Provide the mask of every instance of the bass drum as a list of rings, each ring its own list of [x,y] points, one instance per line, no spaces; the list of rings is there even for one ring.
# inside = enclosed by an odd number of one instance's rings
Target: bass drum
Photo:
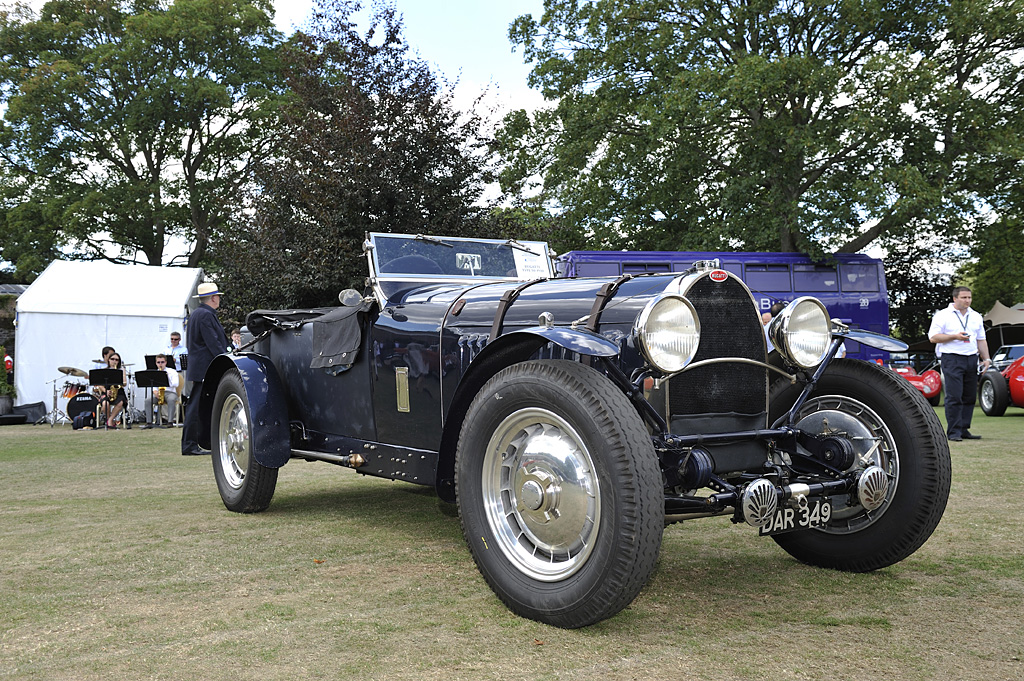
[[[98,402],[97,398],[90,394],[80,392],[69,399],[67,406],[67,415],[72,421],[79,413],[95,412],[98,406]]]

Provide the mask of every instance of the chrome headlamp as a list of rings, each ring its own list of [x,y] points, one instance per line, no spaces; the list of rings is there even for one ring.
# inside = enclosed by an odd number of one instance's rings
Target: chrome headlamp
[[[683,297],[676,294],[663,294],[650,301],[638,317],[634,331],[638,346],[646,360],[657,369],[667,375],[680,371],[690,363],[695,355],[699,344],[700,324],[695,310],[691,303]]]
[[[831,325],[827,311],[822,303],[813,297],[800,297],[793,301],[770,322],[768,330],[769,339],[784,357],[797,366],[806,369],[816,366],[823,361],[831,343]]]

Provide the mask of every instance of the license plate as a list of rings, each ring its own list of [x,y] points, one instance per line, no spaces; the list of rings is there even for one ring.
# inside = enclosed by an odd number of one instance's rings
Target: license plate
[[[827,525],[831,518],[832,508],[830,501],[826,499],[817,499],[812,501],[804,508],[795,508],[787,506],[778,509],[768,525],[759,529],[759,534],[763,536],[768,535],[774,535],[792,531],[813,528]]]

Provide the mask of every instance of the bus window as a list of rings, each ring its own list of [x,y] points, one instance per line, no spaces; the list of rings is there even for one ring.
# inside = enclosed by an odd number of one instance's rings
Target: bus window
[[[839,291],[838,280],[838,274],[835,268],[826,266],[809,264],[793,264],[793,282],[795,291],[819,292],[834,291]]]
[[[872,264],[841,264],[840,269],[842,290],[848,292],[876,292],[880,290],[879,285],[877,265]]]
[[[671,271],[669,263],[638,262],[624,262],[622,265],[622,273],[667,272]]]
[[[608,276],[614,276],[620,274],[620,267],[619,263],[581,263],[576,264],[575,270],[576,276],[581,277]]]
[[[755,291],[792,291],[789,273],[789,266],[784,264],[747,264],[745,281],[750,288]]]

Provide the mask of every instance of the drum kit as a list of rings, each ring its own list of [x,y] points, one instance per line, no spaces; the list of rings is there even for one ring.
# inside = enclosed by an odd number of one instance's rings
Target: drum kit
[[[102,376],[102,372],[110,370],[100,370],[95,373],[100,374],[95,382],[90,380],[90,374],[78,368],[69,366],[61,366],[57,369],[63,376],[48,382],[52,384],[53,398],[52,409],[35,423],[49,422],[52,428],[56,423],[73,422],[76,416],[83,413],[96,413],[100,405],[100,401],[97,396],[102,392],[101,386],[107,386],[109,378]],[[127,389],[128,402],[124,412],[127,425],[135,419],[134,391]],[[132,364],[125,364],[125,379],[129,388],[133,381],[132,373],[127,368]],[[58,405],[58,398],[66,399],[65,410],[61,410]],[[85,379],[85,382],[64,379],[63,377]],[[93,387],[94,393],[90,393],[89,386]],[[63,380],[63,386],[58,384]],[[102,359],[95,362],[101,363]]]

